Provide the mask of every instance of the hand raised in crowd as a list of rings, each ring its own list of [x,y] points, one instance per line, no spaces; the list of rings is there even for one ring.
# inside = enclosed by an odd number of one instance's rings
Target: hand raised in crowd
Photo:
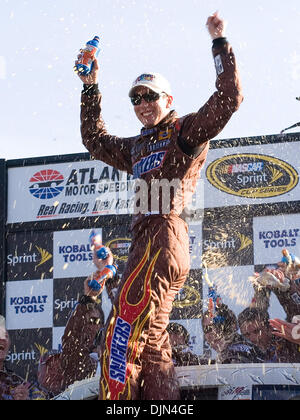
[[[82,74],[76,70],[76,65],[78,64],[78,60],[75,61],[74,71],[78,74],[78,76],[84,84],[91,85],[89,84],[94,84],[98,83],[98,77],[99,67],[97,59],[95,58],[93,62],[93,64],[91,72],[89,74],[85,75]],[[80,57],[80,53],[77,58],[79,59]]]
[[[13,399],[21,401],[22,400],[28,400],[29,398],[29,393],[30,383],[23,383],[25,384],[18,385],[13,391]]]
[[[93,253],[93,262],[99,271],[102,271],[106,265],[112,265],[113,263],[113,255],[111,251],[107,246],[106,248],[109,254],[107,258],[105,259],[99,259],[97,256],[96,249]]]
[[[287,265],[287,264],[283,262],[279,262],[278,265],[279,267],[288,279],[292,282],[293,282],[299,278],[300,276],[300,270],[299,266],[295,264]]]
[[[282,252],[283,256],[282,260],[278,264],[278,265],[288,279],[292,282],[296,281],[300,276],[300,260],[298,257],[291,253],[286,249],[285,248]]]
[[[270,324],[273,329],[272,333],[278,337],[286,339],[286,340],[296,344],[300,344],[300,318],[299,316],[292,319],[293,323],[289,323],[283,320],[277,319],[273,319],[269,321]]]
[[[221,37],[225,37],[225,33],[227,24],[227,22],[219,16],[218,12],[217,10],[214,14],[208,17],[206,25],[209,33],[211,35],[212,39],[216,39]]]
[[[113,256],[111,251],[108,247],[107,249],[109,254],[107,258],[102,260],[97,257],[96,250],[94,250],[93,255],[93,262],[97,268],[97,272],[96,274],[100,272],[104,269],[106,265],[112,265],[113,263]],[[88,283],[93,279],[94,274],[93,274],[87,278],[84,283],[84,293],[85,295],[95,299],[102,293],[102,290],[94,290],[90,287]]]

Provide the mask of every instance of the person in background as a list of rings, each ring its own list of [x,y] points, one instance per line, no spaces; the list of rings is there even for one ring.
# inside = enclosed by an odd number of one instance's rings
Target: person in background
[[[174,366],[182,366],[199,365],[201,362],[199,356],[198,356],[190,351],[189,344],[190,337],[188,332],[184,326],[178,323],[174,322],[170,322],[167,328],[169,334],[169,338],[172,349],[172,357]]]
[[[172,351],[166,329],[175,296],[183,286],[190,268],[189,259],[189,241],[186,223],[181,218],[184,208],[188,205],[187,196],[191,197],[195,190],[200,171],[204,166],[209,148],[209,141],[221,132],[243,100],[239,76],[233,51],[225,36],[225,21],[216,13],[207,19],[207,28],[213,42],[212,49],[217,75],[215,92],[199,110],[180,118],[172,108],[173,98],[169,82],[158,73],[144,73],[137,77],[130,88],[129,95],[136,116],[143,126],[140,135],[128,138],[113,136],[107,132],[102,116],[101,96],[98,85],[99,62],[94,61],[92,72],[86,76],[77,73],[83,84],[81,103],[81,131],[83,143],[93,158],[133,175],[137,182],[132,230],[132,242],[126,267],[106,328],[103,342],[102,373],[100,388],[100,399],[164,400],[176,400],[180,398],[179,388],[172,360]],[[162,180],[167,182],[170,187],[170,195],[167,204],[161,187],[157,193],[152,189]],[[188,185],[188,191],[182,191]]]
[[[43,392],[34,385],[26,381],[22,378],[6,368],[5,363],[6,358],[8,354],[10,346],[10,340],[8,332],[5,325],[5,321],[4,317],[0,315],[0,400],[45,400],[47,396]]]
[[[286,248],[282,252],[282,260],[273,266],[267,266],[259,273],[257,273],[251,278],[254,290],[254,294],[250,307],[257,308],[262,311],[267,312],[270,305],[270,295],[274,292],[286,315],[286,319],[282,323],[286,323],[285,328],[282,332],[283,325],[279,325],[281,320],[274,320],[270,325],[274,324],[275,331],[272,332],[276,336],[283,339],[285,335],[289,338],[293,338],[291,335],[293,320],[296,315],[299,314],[300,306],[300,261],[298,257],[291,253]],[[300,349],[293,340],[288,340],[281,346],[285,347],[285,351],[281,354],[280,358],[287,361],[300,363]]]
[[[238,315],[238,321],[241,333],[245,337],[263,351],[265,355],[264,362],[267,363],[298,363],[300,360],[297,346],[293,345],[289,345],[283,340],[274,336],[269,321],[269,313],[258,308],[254,308],[248,307]]]
[[[104,326],[104,315],[100,305],[96,297],[90,296],[87,283],[90,279],[86,279],[84,284],[85,292],[80,298],[69,319],[62,338],[62,348],[61,352],[55,351],[50,351],[41,356],[38,369],[38,382],[42,389],[48,392],[51,398],[61,393],[72,384],[76,381],[80,381],[95,376],[98,368],[99,357],[98,352],[99,348],[95,347],[95,341]]]
[[[224,364],[241,363],[261,363],[264,359],[264,354],[260,349],[240,334],[238,332],[238,323],[237,318],[233,312],[223,303],[216,308],[213,318],[209,310],[203,313],[202,324],[205,339],[211,348],[217,352],[216,363]]]
[[[254,295],[252,300],[251,307],[256,307],[267,312],[270,304],[270,298],[271,292],[275,294],[286,314],[286,322],[291,323],[294,316],[300,313],[300,262],[298,258],[285,249],[281,260],[273,266],[267,266],[259,273],[257,273],[251,278],[254,290]]]
[[[92,276],[84,280],[84,293],[79,300],[72,313],[65,328],[62,340],[62,352],[51,351],[43,355],[40,360],[38,371],[38,381],[41,387],[48,392],[51,397],[55,396],[61,393],[69,386],[75,382],[94,377],[98,372],[100,375],[99,365],[100,349],[99,345],[102,330],[104,326],[104,314],[100,303],[99,296],[103,290],[93,291],[88,284]],[[112,254],[109,250],[109,256],[104,260],[99,260],[95,258],[95,252],[93,260],[98,270],[101,271],[108,264],[112,264],[113,260]]]

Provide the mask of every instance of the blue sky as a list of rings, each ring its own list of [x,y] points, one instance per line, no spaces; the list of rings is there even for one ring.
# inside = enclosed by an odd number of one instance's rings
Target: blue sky
[[[144,71],[158,71],[170,80],[173,90],[174,106],[180,115],[197,111],[214,91],[215,71],[211,53],[211,41],[205,26],[207,17],[216,10],[228,21],[227,36],[235,51],[243,84],[244,103],[218,138],[230,138],[274,134],[300,120],[300,103],[294,99],[300,95],[300,11],[299,0],[253,0],[246,3],[235,0],[154,0],[148,1],[126,0],[90,0],[86,2],[75,0],[0,0],[0,19],[2,39],[0,54],[0,119],[1,123],[0,140],[0,159],[10,159],[84,152],[79,131],[79,111],[81,83],[73,71],[73,64],[78,51],[93,35],[99,35],[101,39],[100,67],[100,88],[103,94],[103,116],[111,133],[122,136],[136,135],[141,127],[135,116],[128,98],[128,90],[134,78]]]

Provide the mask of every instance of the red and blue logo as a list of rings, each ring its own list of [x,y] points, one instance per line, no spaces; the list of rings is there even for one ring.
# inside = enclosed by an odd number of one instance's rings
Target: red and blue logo
[[[37,198],[42,200],[47,199],[51,199],[59,195],[63,191],[64,187],[62,184],[64,180],[63,175],[57,171],[52,169],[46,169],[38,172],[33,175],[30,180],[30,184],[29,190],[32,195]]]

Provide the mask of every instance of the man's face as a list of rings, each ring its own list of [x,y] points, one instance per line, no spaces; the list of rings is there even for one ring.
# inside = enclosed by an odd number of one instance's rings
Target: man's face
[[[52,392],[56,394],[62,392],[65,386],[64,381],[64,372],[61,366],[60,354],[49,355],[45,354],[47,355],[42,356],[40,362],[38,366],[37,375],[38,382],[41,387],[46,389],[47,391]]]
[[[270,329],[266,326],[264,322],[262,321],[256,320],[258,321],[246,321],[241,324],[240,329],[241,332],[243,336],[254,344],[261,348],[264,348],[268,346],[270,342],[272,335]]]
[[[139,105],[134,105],[134,110],[137,117],[145,128],[151,128],[157,125],[163,119],[169,114],[172,103],[173,98],[165,94],[161,94],[158,100],[151,102],[146,102],[143,98]],[[138,86],[134,91],[134,95],[142,95],[151,92],[150,89],[143,86]]]
[[[10,343],[8,333],[5,328],[0,328],[0,362],[6,361],[5,360],[9,350]]]
[[[217,353],[221,352],[226,348],[227,342],[226,337],[222,329],[223,328],[218,328],[209,317],[205,317],[203,320],[203,327],[205,339],[211,348],[215,350]]]

